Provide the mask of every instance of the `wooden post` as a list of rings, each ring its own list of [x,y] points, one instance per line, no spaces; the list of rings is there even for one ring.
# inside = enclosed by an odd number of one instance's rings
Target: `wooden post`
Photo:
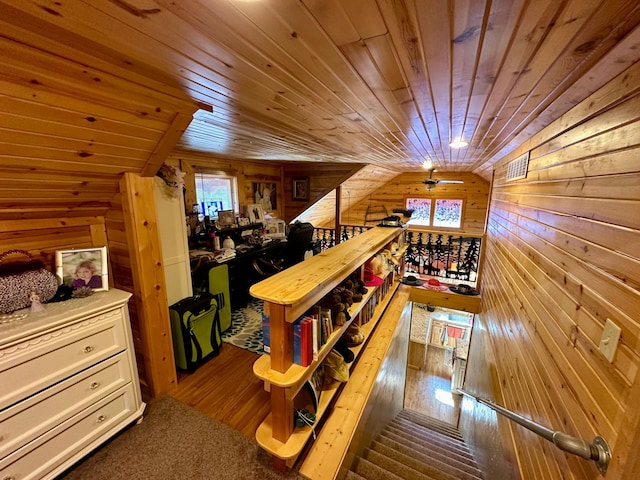
[[[341,184],[336,188],[335,213],[335,224],[334,228],[335,232],[335,243],[336,245],[340,243],[341,223]]]
[[[154,397],[167,392],[177,384],[165,281],[162,259],[162,254],[158,232],[153,184],[155,177],[144,177],[131,173],[125,173],[120,182],[126,231],[134,289],[133,293],[137,307],[140,334],[144,352],[139,352],[143,358],[150,394]]]

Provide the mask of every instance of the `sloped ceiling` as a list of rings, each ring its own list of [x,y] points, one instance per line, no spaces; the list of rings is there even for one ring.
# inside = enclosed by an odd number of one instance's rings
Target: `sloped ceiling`
[[[472,171],[489,179],[493,163],[640,57],[640,4],[634,0],[542,0],[392,0],[82,0],[54,1],[0,0],[0,21],[2,104],[0,131],[0,161],[23,186],[30,180],[53,185],[59,205],[102,205],[108,192],[116,191],[112,180],[127,170],[152,175],[159,159],[178,138],[179,149],[200,151],[225,159],[325,161],[363,163],[398,172],[413,171],[427,158],[442,171]],[[468,147],[456,151],[448,146],[451,139],[460,135],[470,142]],[[4,191],[3,206],[26,207],[11,201],[21,188]],[[199,109],[183,136],[182,130],[198,104]]]
[[[364,167],[341,184],[341,224],[348,224],[352,222],[349,213],[350,208],[368,197],[374,191],[398,175],[397,171],[383,168],[373,165],[369,165]],[[312,223],[315,227],[324,226],[331,226],[334,222],[335,216],[336,194],[336,190],[333,190],[318,201],[314,203],[313,207],[303,212],[297,219],[301,221]],[[355,223],[355,216],[353,220]]]

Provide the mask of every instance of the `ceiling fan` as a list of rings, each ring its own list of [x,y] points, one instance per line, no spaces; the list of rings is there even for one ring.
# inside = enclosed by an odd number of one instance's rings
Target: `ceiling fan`
[[[432,190],[436,185],[441,184],[462,184],[465,182],[462,180],[442,180],[433,178],[433,173],[435,170],[435,168],[430,168],[429,171],[429,178],[423,181],[428,191]]]

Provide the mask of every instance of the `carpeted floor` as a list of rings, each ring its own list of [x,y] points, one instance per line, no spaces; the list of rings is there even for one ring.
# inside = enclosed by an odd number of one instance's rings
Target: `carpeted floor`
[[[278,473],[271,466],[271,458],[252,440],[167,395],[151,401],[146,410],[143,422],[127,429],[59,478],[67,480],[123,480],[142,479],[149,480],[194,479],[235,480],[260,479],[301,479],[296,472]]]
[[[254,353],[263,354],[262,326],[263,300],[253,299],[248,304],[246,308],[238,309],[232,312],[232,327],[223,334],[221,339],[225,342],[250,351]]]

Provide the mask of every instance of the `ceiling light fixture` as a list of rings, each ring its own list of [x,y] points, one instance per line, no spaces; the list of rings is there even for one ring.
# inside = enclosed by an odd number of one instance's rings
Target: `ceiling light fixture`
[[[449,144],[451,148],[462,148],[468,146],[468,142],[463,139],[459,137],[455,139]]]
[[[430,170],[434,168],[433,162],[430,160],[424,160],[422,164],[422,167],[426,170]]]

